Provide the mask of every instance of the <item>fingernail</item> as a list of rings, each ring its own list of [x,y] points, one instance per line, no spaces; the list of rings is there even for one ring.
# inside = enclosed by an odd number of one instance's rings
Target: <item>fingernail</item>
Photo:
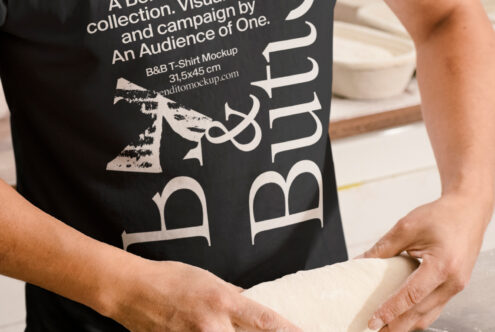
[[[372,330],[378,330],[382,328],[385,324],[384,323],[380,318],[373,318],[369,324],[369,328]]]

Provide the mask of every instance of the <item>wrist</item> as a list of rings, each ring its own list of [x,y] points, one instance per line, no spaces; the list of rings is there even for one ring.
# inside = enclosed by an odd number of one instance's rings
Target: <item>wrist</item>
[[[455,173],[441,173],[442,191],[442,196],[450,196],[465,197],[477,202],[484,204],[493,209],[495,202],[495,174],[492,174],[491,168],[483,168],[465,167],[464,169]]]
[[[442,196],[453,196],[462,198],[463,197],[477,203],[484,205],[488,208],[493,209],[495,202],[495,192],[491,185],[487,184],[477,186],[472,184],[468,184],[453,186],[442,190]]]
[[[136,311],[145,310],[142,307],[136,308],[136,303],[148,304],[150,299],[156,295],[156,287],[160,284],[160,292],[167,291],[162,287],[173,283],[175,273],[173,272],[174,266],[173,262],[165,261],[158,262],[150,260],[134,255],[122,250],[116,249],[122,253],[120,260],[114,260],[115,264],[112,268],[108,269],[108,274],[103,277],[104,290],[98,297],[98,312],[103,315],[112,319],[124,325],[128,318],[133,315]]]
[[[92,308],[104,316],[117,320],[121,315],[121,313],[129,302],[132,295],[138,285],[138,273],[143,270],[147,260],[117,248],[111,248],[115,249],[114,254],[109,257],[108,264],[102,267],[96,281],[99,285],[99,293],[94,295],[95,302]]]
[[[495,193],[492,186],[487,183],[486,184],[477,186],[472,184],[453,186],[442,191],[442,198],[451,199],[455,200],[456,204],[459,206],[469,207],[473,208],[483,216],[484,226],[487,226],[492,217],[495,205]]]

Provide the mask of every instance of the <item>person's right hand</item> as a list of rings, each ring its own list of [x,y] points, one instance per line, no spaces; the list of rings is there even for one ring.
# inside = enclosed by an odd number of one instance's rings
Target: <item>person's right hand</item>
[[[224,281],[207,271],[188,265],[176,262],[158,262],[143,260],[138,268],[134,267],[130,279],[123,282],[116,282],[113,293],[110,299],[109,311],[104,314],[115,320],[133,332],[150,331],[169,331],[234,332],[237,327],[246,331],[270,331],[301,332],[302,330],[293,325],[273,311],[241,295],[242,289]]]

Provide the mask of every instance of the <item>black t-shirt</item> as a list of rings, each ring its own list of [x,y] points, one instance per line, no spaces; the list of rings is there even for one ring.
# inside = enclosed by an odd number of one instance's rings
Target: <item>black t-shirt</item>
[[[11,113],[11,124],[17,167],[17,185],[20,193],[38,207],[87,235],[149,259],[180,261],[203,268],[236,285],[247,287],[300,270],[319,267],[347,259],[339,211],[328,128],[331,93],[333,9],[335,2],[331,0],[84,0],[0,0],[0,72]],[[79,304],[34,286],[27,285],[27,322],[29,331],[123,331],[120,325]]]

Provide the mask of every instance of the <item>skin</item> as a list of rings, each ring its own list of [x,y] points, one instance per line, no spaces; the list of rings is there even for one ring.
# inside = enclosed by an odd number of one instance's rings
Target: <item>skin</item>
[[[467,285],[481,247],[484,233],[492,215],[494,202],[495,164],[495,97],[492,90],[495,85],[495,34],[479,0],[385,0],[401,20],[413,39],[417,50],[417,74],[422,100],[423,116],[435,154],[442,182],[442,195],[438,200],[417,208],[399,221],[375,246],[365,253],[363,257],[388,258],[405,251],[411,256],[422,259],[421,265],[396,294],[380,307],[370,320],[369,327],[384,332],[401,332],[424,329],[436,320],[447,302]]]
[[[423,260],[420,267],[397,294],[381,306],[370,322],[370,326],[385,331],[409,331],[427,326],[436,318],[447,301],[467,284],[481,246],[483,235],[493,210],[495,176],[495,98],[490,91],[495,84],[495,36],[478,0],[387,0],[412,35],[418,51],[418,78],[422,95],[424,117],[435,153],[442,180],[442,197],[436,201],[418,208],[405,217],[367,253],[364,257],[391,257],[404,251]],[[26,281],[86,305],[119,322],[132,331],[234,331],[234,325],[253,331],[301,331],[272,311],[241,296],[240,289],[203,270],[176,262],[155,262],[138,257],[90,238],[36,208],[6,184],[0,182],[0,274]]]
[[[207,271],[181,263],[169,261],[161,262],[147,260],[90,238],[36,208],[5,183],[0,180],[0,270],[0,274],[23,280],[84,304],[120,323],[131,331],[168,331],[235,332],[234,327],[240,326],[247,331],[292,331],[302,331],[271,310],[240,295],[242,289],[224,281]]]

